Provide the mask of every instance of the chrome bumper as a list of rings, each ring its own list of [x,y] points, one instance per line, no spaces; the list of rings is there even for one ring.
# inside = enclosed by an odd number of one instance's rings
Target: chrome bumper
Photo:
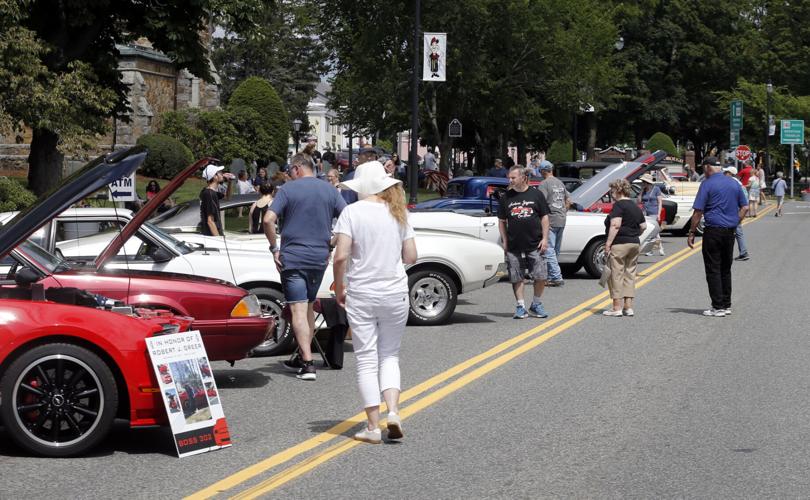
[[[483,282],[483,287],[486,287],[498,282],[502,278],[507,275],[507,266],[505,262],[499,264],[497,269],[494,275],[488,279]]]

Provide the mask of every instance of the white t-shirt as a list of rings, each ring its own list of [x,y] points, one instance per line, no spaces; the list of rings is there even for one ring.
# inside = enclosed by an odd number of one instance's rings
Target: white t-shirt
[[[348,293],[384,295],[408,292],[408,278],[401,258],[403,242],[416,236],[409,223],[403,227],[392,217],[386,204],[361,200],[344,208],[333,230],[335,234],[344,234],[352,238],[351,255],[348,263],[346,277]]]
[[[238,190],[238,194],[247,194],[254,193],[255,190],[252,184],[249,180],[243,181],[238,179],[237,184]]]

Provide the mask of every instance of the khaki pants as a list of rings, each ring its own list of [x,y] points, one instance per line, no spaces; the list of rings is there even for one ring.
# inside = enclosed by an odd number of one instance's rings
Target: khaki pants
[[[639,253],[639,244],[630,243],[628,244],[620,244],[612,246],[610,255],[608,255],[607,263],[610,267],[611,273],[608,282],[611,299],[631,298],[635,297],[635,292],[636,270]]]

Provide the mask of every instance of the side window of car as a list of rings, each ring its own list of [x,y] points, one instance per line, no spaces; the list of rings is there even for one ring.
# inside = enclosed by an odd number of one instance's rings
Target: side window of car
[[[0,259],[0,281],[10,280],[13,277],[10,274],[16,263],[16,260],[10,255],[6,255]]]

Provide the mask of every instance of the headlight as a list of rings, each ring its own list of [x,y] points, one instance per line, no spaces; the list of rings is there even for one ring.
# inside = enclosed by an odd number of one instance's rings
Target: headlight
[[[241,299],[232,310],[231,317],[257,317],[261,316],[261,306],[259,300],[255,294],[249,294]]]

